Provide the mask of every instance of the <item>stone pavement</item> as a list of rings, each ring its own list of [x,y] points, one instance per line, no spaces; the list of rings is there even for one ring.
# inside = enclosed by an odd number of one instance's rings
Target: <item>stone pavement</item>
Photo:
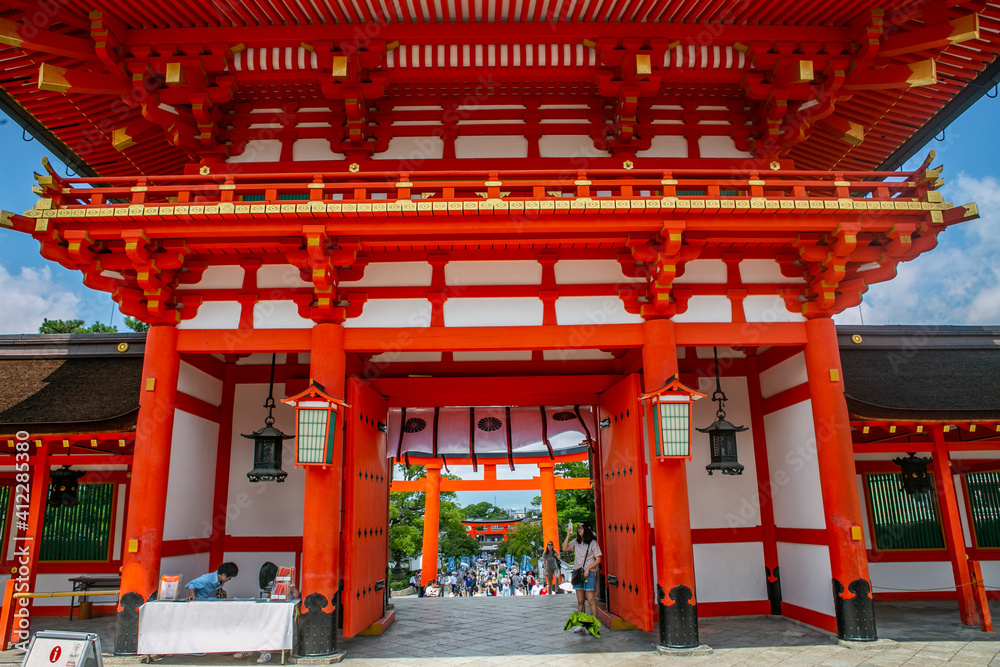
[[[956,602],[876,603],[880,637],[894,640],[881,649],[840,647],[833,636],[785,620],[762,617],[742,617],[701,619],[701,640],[715,650],[710,656],[660,656],[651,649],[656,633],[613,632],[603,627],[600,639],[562,629],[566,618],[575,608],[574,595],[550,597],[438,598],[393,598],[398,619],[383,637],[358,637],[340,640],[340,649],[346,652],[344,664],[354,667],[384,667],[454,665],[666,665],[823,665],[834,667],[857,665],[1000,665],[1000,643],[993,635],[959,625]],[[58,629],[98,633],[107,652],[114,629],[112,618],[100,618],[89,621],[67,623],[66,619],[36,619],[35,629]],[[156,664],[240,667],[255,665],[255,657],[238,661],[225,654],[201,656],[167,656]],[[17,651],[0,652],[0,662],[21,662]]]

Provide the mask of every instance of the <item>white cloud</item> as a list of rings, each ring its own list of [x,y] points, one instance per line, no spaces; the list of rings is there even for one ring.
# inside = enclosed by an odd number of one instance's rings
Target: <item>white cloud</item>
[[[843,324],[860,323],[862,313],[865,324],[925,324],[929,325],[962,324],[1000,324],[1000,182],[992,177],[977,178],[961,172],[952,184],[945,188],[945,198],[957,205],[977,202],[981,218],[950,227],[938,236],[939,246],[910,262],[899,264],[896,278],[886,282],[873,285],[865,295],[861,309],[853,308],[837,317],[836,322]]]
[[[73,319],[77,312],[80,298],[71,292],[64,290],[53,282],[51,268],[47,266],[39,268],[21,267],[19,274],[13,275],[0,263],[0,333],[35,333],[44,319]]]

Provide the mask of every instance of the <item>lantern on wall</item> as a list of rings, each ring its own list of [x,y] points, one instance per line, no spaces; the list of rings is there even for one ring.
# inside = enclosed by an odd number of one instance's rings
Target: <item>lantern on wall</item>
[[[934,460],[930,457],[916,457],[916,453],[910,452],[907,458],[898,457],[892,461],[901,468],[902,489],[910,495],[917,493],[927,493],[933,490],[931,478],[928,472],[928,466]]]
[[[674,375],[669,379],[664,387],[652,393],[643,395],[640,399],[651,401],[651,409],[647,414],[651,415],[653,436],[655,444],[655,454],[658,459],[679,458],[691,458],[690,446],[692,433],[691,408],[694,401],[707,395],[684,386]]]
[[[295,407],[296,413],[296,465],[332,465],[338,413],[342,407],[348,407],[345,402],[326,393],[322,385],[311,380],[306,390],[282,401]]]
[[[264,405],[268,411],[268,415],[265,419],[265,426],[249,435],[241,434],[245,438],[252,439],[254,443],[254,468],[246,474],[250,482],[272,481],[283,482],[288,474],[281,468],[282,460],[282,442],[293,437],[273,427],[274,419],[271,413],[276,406],[273,397],[273,387],[275,360],[275,355],[272,356],[269,393]]]
[[[74,507],[79,505],[80,501],[77,494],[79,479],[84,476],[85,472],[72,470],[69,465],[63,465],[62,467],[51,471],[50,476],[51,485],[48,506],[53,508],[62,507]]]
[[[727,399],[721,388],[719,372],[717,348],[713,348],[714,354],[717,387],[710,399],[718,403],[718,407],[715,422],[707,428],[696,430],[710,435],[710,463],[705,468],[711,476],[715,470],[725,475],[741,475],[744,469],[743,465],[739,463],[737,456],[737,441],[736,434],[747,430],[746,426],[735,426],[725,419],[724,405]]]

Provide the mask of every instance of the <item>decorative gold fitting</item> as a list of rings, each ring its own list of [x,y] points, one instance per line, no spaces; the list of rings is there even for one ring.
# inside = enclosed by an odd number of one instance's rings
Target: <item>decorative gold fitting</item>
[[[846,181],[841,181],[837,180],[839,181],[834,181],[834,186],[839,187],[850,187],[850,182]]]
[[[781,166],[779,161],[773,161],[769,163],[769,167],[772,171],[776,171],[780,170]]]
[[[396,187],[399,188],[411,188],[413,187],[413,183],[408,181],[401,181],[396,183]]]
[[[308,189],[322,189],[326,186],[325,185],[324,183],[310,183],[306,185]]]
[[[484,186],[489,187],[499,187],[503,185],[502,181],[486,181],[485,183],[484,181]]]
[[[147,186],[134,186],[130,188],[131,193],[132,192],[138,193],[145,192],[148,190]]]
[[[763,186],[765,185],[765,181],[763,180],[748,180],[748,185],[753,186]]]
[[[853,344],[860,344],[864,341],[863,340],[862,336],[858,334],[855,334],[850,337]]]
[[[634,164],[632,160],[625,160],[623,163],[623,168],[627,170],[631,170],[634,168]]]
[[[577,180],[573,182],[575,186],[589,186],[593,183],[589,180]]]
[[[360,165],[357,163],[351,163],[348,168],[350,173],[356,173],[360,171]]]
[[[202,165],[199,169],[199,174],[204,176],[212,174],[211,173],[211,167],[208,165]]]
[[[220,184],[219,186],[219,190],[222,191],[231,191],[236,189],[236,188],[235,184]]]
[[[661,180],[661,184],[664,185],[674,186],[678,185],[678,181],[674,179],[663,179],[665,180]]]

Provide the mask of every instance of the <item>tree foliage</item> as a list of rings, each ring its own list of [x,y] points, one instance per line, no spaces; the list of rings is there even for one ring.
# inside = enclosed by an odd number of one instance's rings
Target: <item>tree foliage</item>
[[[493,504],[487,501],[480,502],[468,505],[463,508],[465,519],[506,519],[510,517],[508,511]]]
[[[526,556],[533,560],[537,558],[543,546],[542,523],[537,522],[522,522],[515,531],[509,533],[507,539],[500,544],[497,551],[498,557],[502,558],[509,554],[516,559]]]
[[[555,491],[560,544],[565,538],[567,524],[571,519],[575,525],[583,521],[588,521],[596,527],[595,497],[593,489],[582,489],[578,490],[559,490]],[[587,461],[581,462],[569,462],[556,464],[554,468],[555,473],[566,478],[577,478],[590,477],[590,467]],[[541,507],[541,496],[537,496],[532,501],[532,506]]]
[[[149,330],[150,325],[147,323],[132,317],[126,315],[125,320],[125,325],[134,332],[145,332]]]
[[[97,322],[87,327],[83,319],[63,320],[50,320],[45,318],[39,328],[39,333],[46,334],[89,333],[117,333],[117,327],[107,325]]]
[[[389,547],[392,560],[397,564],[420,553],[422,548],[425,502],[425,494],[421,492],[392,492],[389,503]],[[457,495],[453,492],[441,492],[439,531],[446,532],[439,540],[439,552],[446,557],[478,554],[479,546],[475,539],[467,535],[461,521],[464,517],[463,511],[455,502]],[[426,467],[415,465],[397,467],[405,481],[426,478]],[[443,473],[442,477],[448,479],[460,479],[454,475]]]

